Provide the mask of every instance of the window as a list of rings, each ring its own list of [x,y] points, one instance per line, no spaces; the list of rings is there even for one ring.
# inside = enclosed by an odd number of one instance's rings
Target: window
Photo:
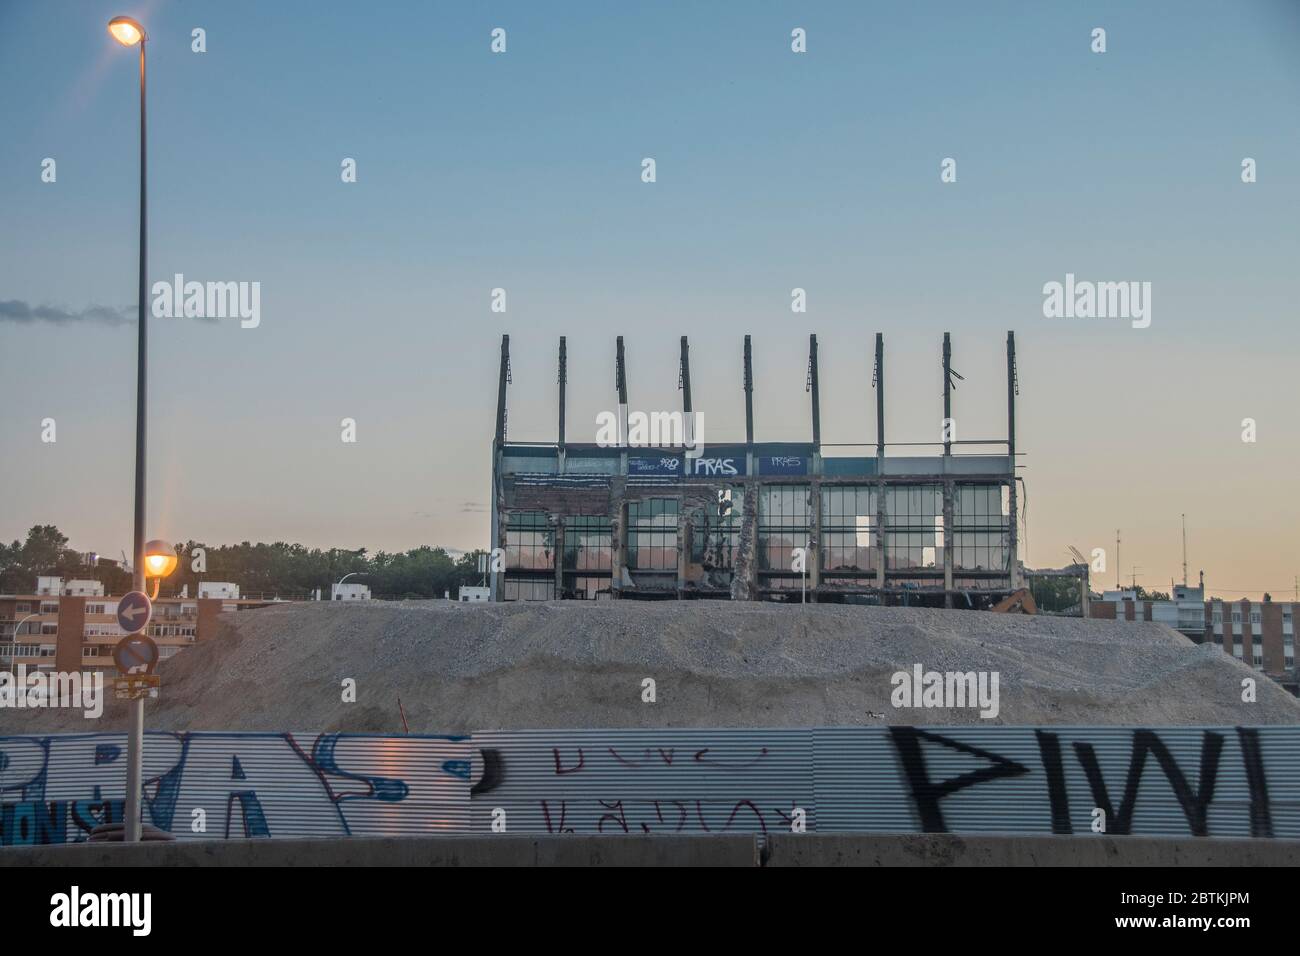
[[[1256,669],[1263,670],[1263,659],[1262,650],[1256,647],[1255,647],[1252,654],[1253,660],[1253,664]]]
[[[869,486],[823,486],[821,493],[822,527],[823,536],[822,569],[827,572],[846,571],[876,571],[875,549],[878,536],[874,532],[877,522],[875,489]]]
[[[40,614],[58,614],[59,606],[57,602],[42,602],[40,609]]]
[[[1261,611],[1252,611],[1250,617],[1251,623],[1256,624],[1261,623]]]
[[[957,485],[954,490],[953,510],[954,516],[953,546],[954,550],[953,560],[954,568],[965,570],[1005,571],[1009,563],[1009,539],[1010,517],[1007,511],[1008,502],[1001,484],[982,484],[978,485]]]
[[[543,579],[513,578],[507,577],[502,586],[502,593],[503,599],[508,601],[521,600],[527,601],[536,600],[552,600],[554,596],[554,579]]]
[[[760,570],[777,573],[792,574],[794,548],[807,547],[811,516],[809,487],[805,485],[769,485],[761,488],[759,494],[759,548]],[[792,586],[797,587],[800,575],[795,575]]]
[[[57,623],[42,623],[41,628],[41,635],[57,635],[58,631],[58,627]]]
[[[648,500],[629,502],[627,506],[628,550],[628,567],[634,570],[677,570],[677,530],[679,503],[677,499],[653,498]]]
[[[893,570],[907,570],[942,567],[944,563],[943,544],[943,501],[942,488],[937,485],[918,485],[914,486],[894,486],[886,489],[886,568]]]
[[[565,519],[564,565],[565,570],[611,570],[613,558],[613,538],[612,523],[609,518],[601,516],[576,516]]]
[[[1242,617],[1240,609],[1232,611],[1232,623],[1237,624],[1242,623]]]
[[[545,570],[553,567],[554,534],[545,514],[541,512],[520,512],[509,515],[506,530],[506,548],[505,563],[507,569],[522,569]]]
[[[27,614],[31,612],[31,606],[29,602],[16,603],[15,613],[20,615]]]
[[[102,604],[87,604],[85,610],[87,614],[101,615],[105,613],[105,605],[101,603]]]
[[[83,645],[82,652],[83,657],[98,657],[101,649],[96,645]]]

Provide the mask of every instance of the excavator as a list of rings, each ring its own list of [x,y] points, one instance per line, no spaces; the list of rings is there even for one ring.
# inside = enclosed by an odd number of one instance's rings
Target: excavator
[[[995,613],[1000,613],[1036,615],[1038,609],[1034,599],[1028,588],[1021,588],[1012,592],[991,607],[990,610]]]

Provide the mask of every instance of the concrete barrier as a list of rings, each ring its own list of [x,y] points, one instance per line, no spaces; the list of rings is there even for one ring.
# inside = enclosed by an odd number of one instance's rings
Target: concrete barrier
[[[1175,839],[1092,836],[964,836],[945,834],[782,834],[769,836],[760,856],[759,842],[751,835],[655,836],[467,836],[204,841],[132,844],[64,844],[0,849],[0,866],[148,867],[369,866],[808,866],[1198,866],[1221,867],[1300,866],[1300,841],[1197,838]]]
[[[757,843],[751,835],[685,836],[517,836],[504,834],[489,836],[406,837],[318,839],[187,841],[133,844],[111,843],[49,845],[0,849],[0,866],[153,867],[225,866],[229,867],[286,866],[311,867],[383,866],[667,866],[755,867],[759,863]]]
[[[763,852],[763,866],[897,866],[922,867],[945,866],[972,867],[1022,866],[1200,866],[1217,867],[1300,866],[1300,840],[1110,837],[1102,835],[1081,836],[909,834],[807,834],[771,835]]]

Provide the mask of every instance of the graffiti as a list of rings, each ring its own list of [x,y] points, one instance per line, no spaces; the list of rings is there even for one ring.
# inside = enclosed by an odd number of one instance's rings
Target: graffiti
[[[933,832],[1090,833],[1093,810],[1103,811],[1109,835],[1300,837],[1300,728],[926,728],[644,730],[505,731],[474,735],[475,772],[485,771],[470,801],[473,828],[486,829],[492,807],[506,808],[512,831],[545,833],[654,832],[770,832],[789,829],[796,807],[805,810],[808,832]]]
[[[207,839],[336,836],[464,830],[468,823],[470,746],[468,737],[388,737],[362,734],[148,733],[143,759],[144,821],[179,838]],[[125,806],[126,742],[124,733],[0,738],[0,845],[82,842],[96,825],[122,821]],[[206,821],[195,830],[194,820]]]
[[[628,457],[627,473],[631,476],[645,475],[671,477],[680,476],[683,472],[682,459],[676,456],[663,456],[659,457]]]
[[[940,728],[668,729],[490,731],[469,737],[264,733],[150,733],[144,753],[144,820],[182,840],[490,832],[494,813],[508,821],[507,832],[593,834],[823,832],[967,832],[1089,834],[1094,815],[1105,820],[1107,834],[1300,838],[1300,727],[1217,728],[1015,727]],[[122,821],[124,807],[126,742],[123,734],[0,737],[0,844],[83,842],[98,824]]]
[[[746,473],[746,460],[742,457],[702,457],[694,460],[690,473],[694,475],[719,476],[740,476]]]
[[[762,475],[802,475],[807,473],[808,467],[808,460],[802,456],[763,456],[760,460]]]

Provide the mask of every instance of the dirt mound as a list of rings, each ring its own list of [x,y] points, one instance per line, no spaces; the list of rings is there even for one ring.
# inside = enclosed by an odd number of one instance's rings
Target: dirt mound
[[[1300,700],[1212,645],[1196,645],[1163,625],[920,609],[712,602],[511,603],[473,606],[433,601],[294,604],[221,615],[218,635],[162,664],[162,700],[146,705],[150,730],[282,730],[402,732],[399,697],[412,732],[457,733],[500,728],[754,726],[828,726],[967,723],[1173,725],[1291,724],[1300,722]],[[999,689],[998,717],[984,722],[975,708],[894,708],[891,675],[920,664],[925,671],[996,672]],[[125,730],[124,706],[110,700],[100,721],[86,721],[78,712],[8,711],[1,715],[14,733]],[[1256,679],[1258,701],[1242,702],[1242,679]],[[356,681],[356,703],[342,702],[344,679]],[[642,701],[645,678],[655,681],[655,703]]]

